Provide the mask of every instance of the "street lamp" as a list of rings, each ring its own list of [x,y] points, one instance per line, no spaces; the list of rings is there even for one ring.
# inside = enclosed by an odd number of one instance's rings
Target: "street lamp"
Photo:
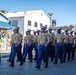
[[[51,19],[53,14],[55,13],[48,13],[50,20],[50,27],[52,27],[51,23],[52,19]]]

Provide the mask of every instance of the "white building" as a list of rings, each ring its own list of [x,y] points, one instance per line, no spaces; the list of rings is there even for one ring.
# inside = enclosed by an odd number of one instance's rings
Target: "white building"
[[[13,26],[19,26],[20,28],[20,32],[24,35],[25,35],[25,31],[28,29],[34,30],[39,29],[40,29],[40,26],[44,25],[42,26],[47,26],[47,28],[48,28],[50,24],[50,20],[46,14],[41,10],[34,10],[36,11],[31,11],[19,12],[7,13],[4,15],[10,19],[10,24]]]

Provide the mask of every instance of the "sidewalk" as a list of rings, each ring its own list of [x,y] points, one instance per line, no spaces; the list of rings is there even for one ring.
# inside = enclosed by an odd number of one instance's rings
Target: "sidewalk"
[[[0,53],[2,58],[7,57],[9,56],[10,52],[10,50],[0,50]]]

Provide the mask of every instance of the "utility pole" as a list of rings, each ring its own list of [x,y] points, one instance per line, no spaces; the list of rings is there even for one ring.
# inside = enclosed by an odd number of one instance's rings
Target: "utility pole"
[[[51,20],[53,13],[49,12],[51,13],[48,13],[50,20],[50,27],[52,27],[52,22],[51,24],[52,20],[52,18]]]

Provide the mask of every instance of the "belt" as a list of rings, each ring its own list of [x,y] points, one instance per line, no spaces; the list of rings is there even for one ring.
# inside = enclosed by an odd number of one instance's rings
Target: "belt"
[[[41,43],[41,45],[45,45],[45,43]]]

